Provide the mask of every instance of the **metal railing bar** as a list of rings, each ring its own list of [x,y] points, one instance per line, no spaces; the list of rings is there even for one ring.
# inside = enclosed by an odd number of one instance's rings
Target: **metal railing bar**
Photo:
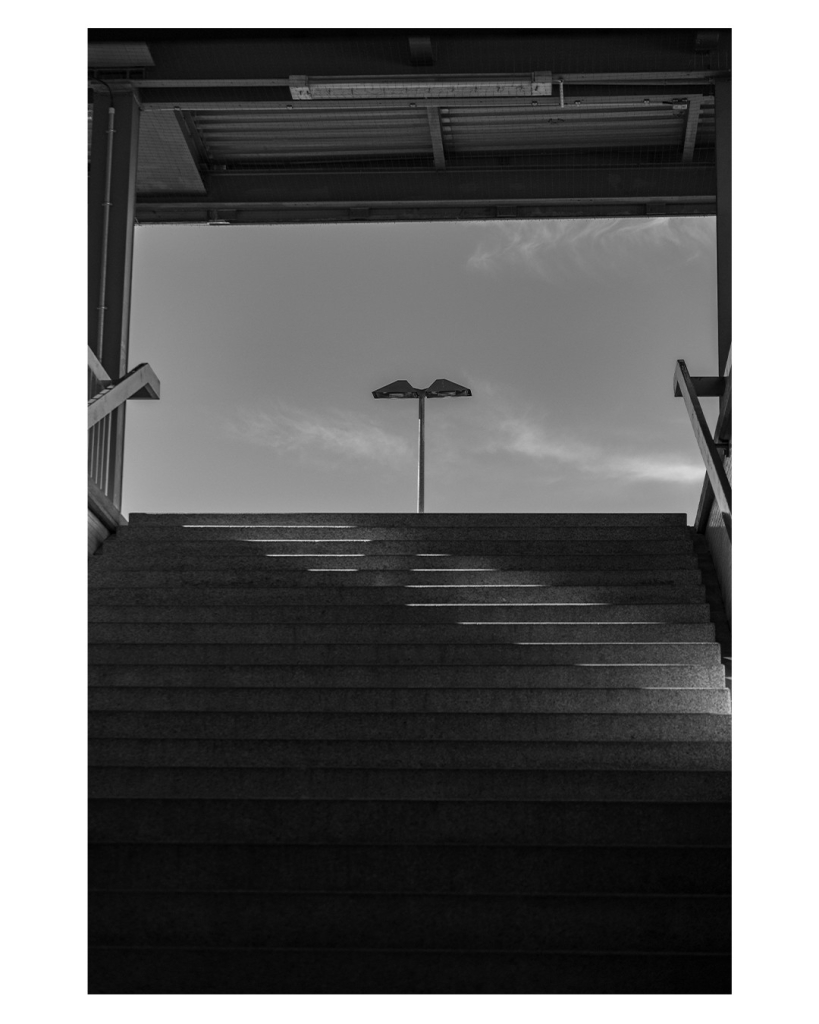
[[[89,400],[88,407],[88,428],[92,427],[111,413],[128,399],[136,397],[142,392],[141,397],[159,399],[160,382],[148,363],[141,363],[117,382],[103,389],[100,393]]]
[[[725,386],[721,403],[721,410],[714,431],[714,437],[716,441],[726,441],[725,434],[730,432],[731,406],[731,356],[730,351],[726,368]],[[694,527],[697,533],[704,533],[707,527],[714,498],[714,492],[709,479],[706,475],[694,521]],[[729,425],[726,431],[726,421]]]
[[[706,467],[707,478],[722,514],[729,540],[731,537],[731,507],[732,499],[731,484],[726,474],[722,459],[711,435],[694,385],[683,360],[677,360],[674,376],[674,387],[679,389],[694,430],[695,437]]]

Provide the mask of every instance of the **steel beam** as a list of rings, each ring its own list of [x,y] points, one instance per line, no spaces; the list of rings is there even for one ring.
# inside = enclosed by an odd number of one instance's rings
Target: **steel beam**
[[[732,326],[731,308],[732,296],[732,196],[731,145],[732,108],[731,97],[731,80],[719,79],[715,86],[716,177],[717,304],[718,330],[718,373],[724,375],[731,348]]]
[[[621,89],[617,94],[572,97],[571,102],[561,106],[559,96],[517,97],[435,97],[326,100],[260,99],[253,100],[237,97],[233,99],[187,98],[183,95],[151,100],[149,92],[140,102],[141,110],[155,110],[178,109],[195,112],[223,111],[228,110],[255,112],[296,109],[300,112],[309,111],[355,112],[373,110],[440,108],[486,108],[501,112],[505,109],[537,106],[542,108],[582,111],[600,109],[668,109],[696,98],[703,99],[702,94],[669,87],[666,94],[653,92]],[[704,97],[705,105],[711,101],[711,97]]]
[[[693,154],[696,140],[702,102],[702,97],[691,97],[688,102],[688,110],[682,156],[682,163],[690,163],[693,158]]]
[[[715,195],[715,168],[699,164],[677,165],[631,166],[512,168],[485,174],[479,169],[449,167],[445,176],[430,169],[369,171],[337,170],[303,172],[258,169],[214,170],[208,177],[209,192],[200,199],[206,206],[230,208],[240,203],[301,204],[371,206],[375,204],[416,205],[429,202],[484,203],[582,202],[590,200],[665,202],[670,195],[682,199]],[[185,205],[186,196],[140,196],[140,204],[158,209],[164,205]]]
[[[681,84],[711,84],[720,76],[719,72],[709,71],[602,73],[566,73],[553,71],[553,79],[559,77],[566,83],[604,85],[644,84],[655,83],[664,85]],[[138,89],[243,88],[273,88],[290,87],[290,77],[273,77],[269,78],[212,78],[196,79],[174,78],[141,78],[132,80],[132,85]],[[312,81],[321,82],[334,79],[320,76],[312,76]]]
[[[442,132],[440,118],[440,108],[432,107],[427,107],[427,113],[430,130],[430,134],[434,159],[434,165],[436,169],[446,169],[446,162]]]
[[[336,223],[360,220],[383,222],[485,220],[491,217],[502,219],[546,219],[640,217],[656,216],[656,203],[638,197],[632,200],[550,200],[524,201],[512,205],[509,201],[465,203],[371,203],[365,206],[340,203],[266,204],[239,203],[225,204],[151,200],[147,198],[137,206],[137,222],[147,224],[201,224],[213,221],[234,224],[269,224]],[[692,198],[668,197],[663,200],[663,216],[715,216],[716,209],[714,196]]]
[[[134,225],[135,220],[136,174],[139,122],[139,107],[131,89],[119,91],[115,85],[112,96],[106,91],[94,94],[91,149],[88,190],[88,344],[112,379],[122,378],[127,371]],[[109,478],[112,482],[110,498],[118,508],[121,500],[125,420],[125,407],[121,406],[111,416],[112,439],[109,472]],[[109,106],[114,106],[113,130],[109,180]],[[100,338],[100,306],[104,314]]]

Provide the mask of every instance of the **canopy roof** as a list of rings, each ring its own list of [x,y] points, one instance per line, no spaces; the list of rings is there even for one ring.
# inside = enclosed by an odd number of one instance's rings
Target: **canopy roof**
[[[715,214],[714,83],[730,69],[730,30],[393,31],[93,30],[89,34],[90,91],[133,90],[141,107],[136,212],[140,223],[226,222],[249,223],[673,215]]]

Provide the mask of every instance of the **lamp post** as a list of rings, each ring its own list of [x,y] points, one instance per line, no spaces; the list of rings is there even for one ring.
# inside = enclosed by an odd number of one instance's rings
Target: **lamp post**
[[[424,513],[425,437],[425,402],[427,398],[471,397],[472,393],[470,389],[441,377],[424,389],[414,387],[406,380],[398,380],[372,392],[374,398],[398,399],[417,398],[419,403],[418,410],[418,462],[417,513]]]

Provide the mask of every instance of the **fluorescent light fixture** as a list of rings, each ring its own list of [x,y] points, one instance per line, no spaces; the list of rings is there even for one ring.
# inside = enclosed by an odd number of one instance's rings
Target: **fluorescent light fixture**
[[[409,99],[479,97],[509,97],[552,96],[552,72],[541,71],[518,75],[501,75],[373,76],[354,78],[309,78],[305,76],[289,76],[289,87],[292,98],[296,100],[371,99]]]

